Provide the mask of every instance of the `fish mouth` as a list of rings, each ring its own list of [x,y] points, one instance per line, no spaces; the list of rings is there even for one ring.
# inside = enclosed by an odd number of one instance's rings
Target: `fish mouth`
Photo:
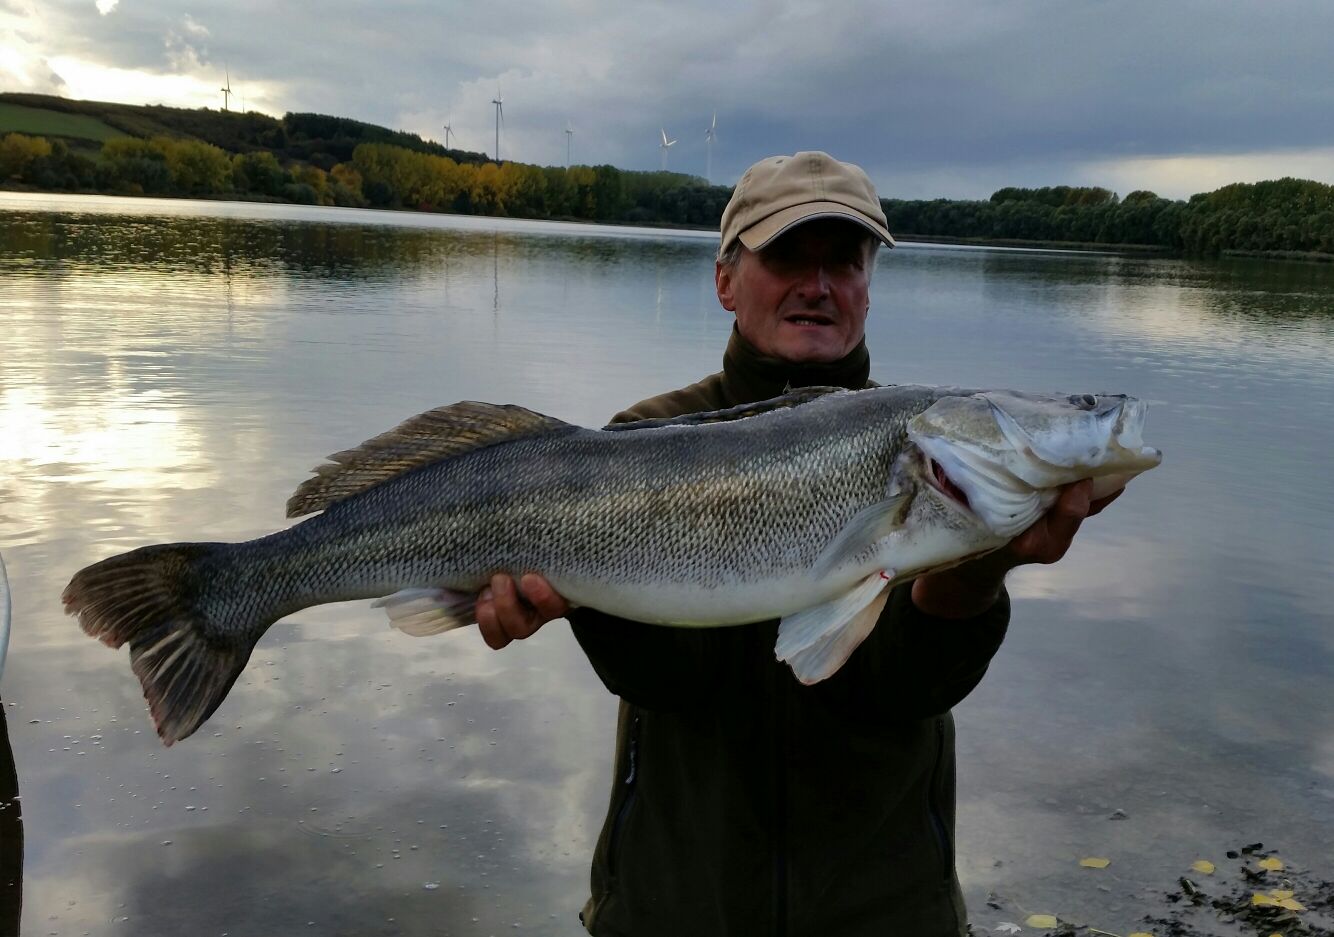
[[[923,454],[925,469],[924,475],[930,485],[948,500],[969,513],[973,513],[967,494],[950,479],[944,468],[938,461]]]

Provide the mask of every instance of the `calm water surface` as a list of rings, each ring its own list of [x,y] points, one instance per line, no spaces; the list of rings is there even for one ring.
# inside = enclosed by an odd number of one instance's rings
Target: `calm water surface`
[[[59,591],[82,565],[150,541],[247,539],[283,525],[283,501],[314,464],[412,414],[462,397],[515,403],[592,426],[633,401],[716,371],[731,320],[712,294],[712,236],[332,209],[0,194],[0,542],[15,596],[12,649],[1,687],[25,816],[24,934],[577,934],[589,860],[608,792],[615,708],[562,623],[497,654],[467,631],[420,642],[392,632],[364,602],[309,610],[272,628],[219,713],[192,739],[166,750],[156,740],[125,658],[86,638],[60,610]],[[1061,565],[1016,573],[1012,632],[982,686],[959,707],[960,869],[976,926],[1015,918],[985,906],[988,894],[1124,934],[1195,859],[1261,840],[1295,866],[1334,876],[1334,498],[1328,479],[1334,420],[1334,267],[907,247],[880,256],[868,331],[875,380],[1134,393],[1153,402],[1147,439],[1165,450],[1166,462],[1086,529]],[[1113,860],[1101,873],[1077,867],[1090,854]],[[12,838],[4,844],[5,879],[16,875]]]

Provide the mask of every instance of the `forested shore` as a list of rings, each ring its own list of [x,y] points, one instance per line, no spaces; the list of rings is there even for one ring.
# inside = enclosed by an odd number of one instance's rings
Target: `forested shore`
[[[609,165],[556,167],[490,160],[483,154],[447,148],[418,136],[342,118],[311,114],[287,114],[280,120],[260,114],[103,104],[37,96],[0,95],[0,127],[50,128],[49,133],[11,131],[0,136],[0,186],[31,190],[134,195],[258,199],[293,203],[631,224],[716,228],[732,189],[681,173],[625,171]],[[1255,183],[1238,183],[1179,201],[1141,190],[1123,196],[1099,187],[1003,188],[985,200],[882,200],[891,231],[902,238],[972,243],[1119,249],[1207,256],[1233,254],[1334,259],[1334,186],[1315,181],[1288,178]]]

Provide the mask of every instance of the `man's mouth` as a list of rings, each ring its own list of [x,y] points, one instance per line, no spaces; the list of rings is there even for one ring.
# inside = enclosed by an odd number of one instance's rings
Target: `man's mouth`
[[[817,313],[808,313],[804,312],[800,314],[786,316],[783,321],[800,326],[827,326],[835,324],[833,318]]]

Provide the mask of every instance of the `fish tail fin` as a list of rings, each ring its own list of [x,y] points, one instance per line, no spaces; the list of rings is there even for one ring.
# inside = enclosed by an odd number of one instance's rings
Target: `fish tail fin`
[[[475,622],[476,595],[439,588],[406,589],[376,600],[371,606],[384,609],[392,627],[414,637],[425,637],[466,626]]]
[[[204,561],[218,556],[225,544],[183,543],[149,546],[103,560],[78,572],[61,595],[66,613],[77,616],[83,631],[115,649],[129,642],[132,670],[140,681],[159,736],[167,746],[190,735],[218,708],[244,667],[263,629],[262,622],[247,628],[220,627],[199,600],[208,576],[200,569]]]

